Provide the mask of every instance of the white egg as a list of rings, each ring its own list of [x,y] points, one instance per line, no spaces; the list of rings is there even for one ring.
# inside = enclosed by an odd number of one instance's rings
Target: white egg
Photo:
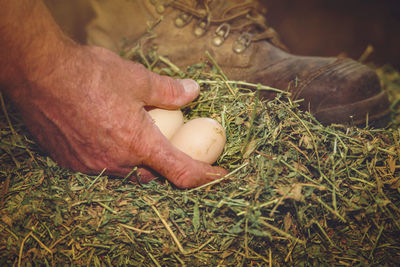
[[[217,160],[221,154],[224,148],[226,140],[226,136],[224,128],[216,121],[210,118],[197,118],[186,123],[181,127],[177,131],[170,140],[174,146],[194,159],[211,164]]]
[[[179,110],[168,110],[156,108],[149,111],[148,112],[154,121],[156,125],[167,139],[170,139],[174,134],[184,123],[184,118],[182,112]]]

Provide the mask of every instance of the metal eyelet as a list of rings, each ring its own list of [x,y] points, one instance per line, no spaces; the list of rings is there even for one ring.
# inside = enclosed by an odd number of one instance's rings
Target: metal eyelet
[[[230,31],[230,25],[227,23],[223,23],[216,29],[212,42],[215,46],[221,46],[225,40],[228,36]]]
[[[209,27],[209,21],[207,19],[203,19],[205,20],[202,20],[195,26],[194,30],[194,34],[196,37],[200,37],[204,35],[208,29]]]
[[[233,46],[233,50],[234,52],[239,54],[245,51],[246,48],[250,46],[252,39],[252,34],[248,32],[243,32],[234,43]]]
[[[156,8],[155,6],[157,12],[160,14],[164,13],[166,9],[164,5],[160,3],[156,4]]]
[[[175,24],[178,28],[182,28],[183,27],[190,23],[193,17],[193,16],[184,12],[181,12],[175,20]]]

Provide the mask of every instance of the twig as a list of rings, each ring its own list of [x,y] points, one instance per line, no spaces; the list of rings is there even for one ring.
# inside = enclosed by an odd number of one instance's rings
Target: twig
[[[13,127],[13,126],[9,117],[5,104],[1,91],[0,92],[0,101],[3,112],[6,118],[8,124],[12,133],[14,136],[18,136],[18,135]]]
[[[377,246],[381,236],[384,229],[384,226],[383,225],[379,227],[379,232],[377,236],[372,249],[370,253],[369,258],[372,258],[373,256],[373,254]]]
[[[88,187],[87,190],[89,190],[97,181],[104,173],[106,170],[106,168],[104,168],[101,172],[91,183]]]
[[[205,51],[205,52],[207,56],[218,71],[220,74],[224,79],[224,80],[228,80],[227,76],[225,74],[222,69],[216,61],[211,55],[208,51]]]
[[[185,75],[185,74],[179,67],[174,64],[167,58],[160,55],[158,55],[159,60],[166,64],[167,65],[176,73],[181,77],[184,77]]]
[[[191,189],[187,191],[188,193],[199,190],[206,187],[219,183],[227,178],[232,175],[239,171],[239,170],[243,168],[249,164],[249,162],[247,162],[245,163],[236,169],[222,177],[216,180],[210,182],[201,186]]]
[[[22,256],[24,245],[27,239],[31,236],[32,232],[30,232],[23,240],[21,244],[20,250],[19,252],[18,265],[16,266],[20,267],[21,265]]]
[[[294,237],[291,235],[272,225],[268,223],[263,220],[261,220],[261,224],[262,224],[268,228],[276,232],[282,236],[283,236],[292,240],[296,242],[298,242],[302,244],[303,245],[305,245],[305,241],[302,240],[298,238]]]
[[[178,248],[182,254],[186,254],[186,252],[182,246],[180,242],[168,224],[165,220],[161,215],[157,209],[150,201],[148,198],[144,198],[144,199],[147,203],[147,204],[151,206],[151,207],[160,219],[163,224],[175,242],[178,247]]]
[[[279,89],[264,85],[246,82],[240,81],[239,81],[228,80],[223,82],[227,84],[232,84],[244,86],[254,88],[261,91],[268,91],[275,92],[287,95],[290,95],[290,92],[281,90]],[[211,80],[198,80],[196,81],[200,84],[216,84],[220,83],[219,81]]]
[[[140,233],[144,233],[149,234],[155,232],[153,231],[147,230],[143,230],[138,228],[132,227],[132,226],[120,223],[119,225],[123,227],[134,231]]]
[[[250,138],[252,131],[254,127],[254,121],[257,114],[258,100],[258,96],[259,94],[257,90],[257,96],[255,99],[252,115],[251,113],[250,124],[250,125],[244,141],[243,144],[242,151],[242,155],[244,154],[249,143]]]
[[[347,223],[347,220],[337,212],[335,210],[330,207],[325,203],[318,197],[316,197],[316,198],[318,202],[319,203],[335,216],[339,218],[342,222]]]
[[[99,201],[96,201],[96,203],[97,203],[104,208],[114,214],[118,214],[118,212],[117,212],[108,206]]]
[[[326,232],[320,224],[319,222],[314,220],[313,223],[317,225],[319,229],[322,233],[323,235],[329,242],[332,246],[339,249],[333,242],[330,238]]]
[[[23,239],[20,249],[19,253],[18,266],[19,267],[21,266],[22,256],[23,251],[25,243],[29,237],[31,237],[35,239],[43,249],[45,249],[48,253],[53,254],[53,252],[46,246],[34,235],[32,231]]]

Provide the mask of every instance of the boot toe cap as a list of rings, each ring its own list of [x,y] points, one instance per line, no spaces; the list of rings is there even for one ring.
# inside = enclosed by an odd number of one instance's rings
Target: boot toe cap
[[[305,79],[301,84],[299,90],[296,91],[295,98],[302,98],[308,100],[301,104],[303,109],[310,109],[311,113],[320,121],[325,124],[336,123],[352,123],[357,125],[364,124],[367,120],[370,122],[382,122],[386,121],[390,114],[388,98],[386,94],[381,88],[379,79],[377,75],[372,69],[353,60],[347,59],[339,59],[327,66],[317,74]]]

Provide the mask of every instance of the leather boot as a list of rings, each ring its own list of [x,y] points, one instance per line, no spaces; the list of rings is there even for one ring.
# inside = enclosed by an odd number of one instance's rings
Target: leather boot
[[[369,68],[353,60],[345,58],[332,58],[297,56],[288,53],[273,29],[267,25],[260,1],[250,0],[148,0],[126,1],[120,11],[116,11],[116,1],[109,1],[109,5],[114,11],[107,12],[106,1],[93,0],[97,5],[97,18],[88,28],[89,43],[102,45],[119,51],[118,42],[124,38],[127,43],[139,43],[144,50],[157,47],[157,53],[167,57],[178,66],[183,67],[206,60],[205,50],[210,53],[230,79],[259,83],[290,91],[292,100],[303,99],[300,105],[301,110],[309,110],[322,124],[343,123],[364,124],[368,118],[369,124],[374,123],[379,126],[384,125],[389,117],[389,105],[387,96],[380,86],[380,82],[375,72]],[[274,98],[274,93],[261,92],[261,97],[267,99]],[[120,13],[128,13],[128,16],[121,16]]]

